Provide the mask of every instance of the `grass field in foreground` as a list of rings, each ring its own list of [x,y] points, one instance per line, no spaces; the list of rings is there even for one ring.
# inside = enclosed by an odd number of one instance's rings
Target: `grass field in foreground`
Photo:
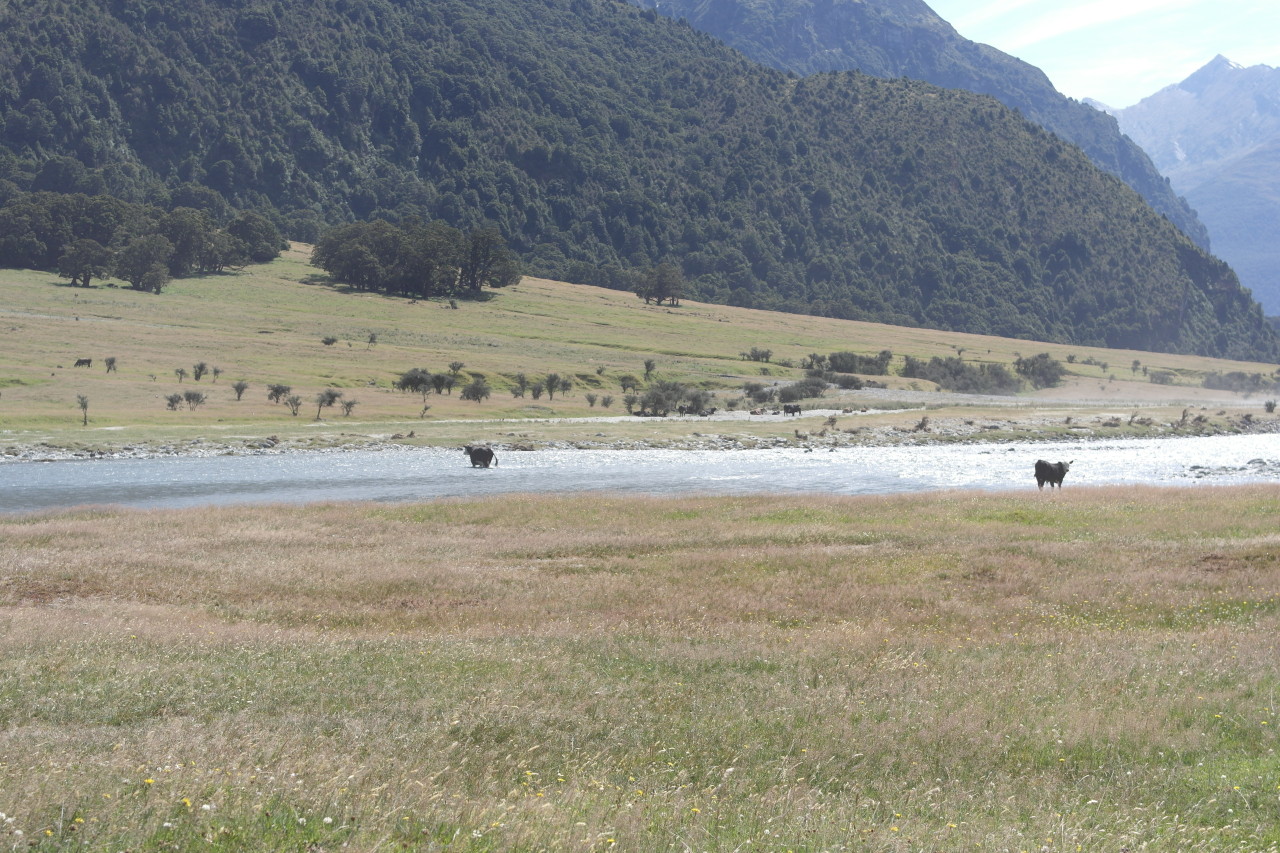
[[[225,436],[382,434],[417,432],[419,442],[457,443],[448,421],[505,418],[527,419],[625,413],[621,379],[643,376],[646,359],[655,362],[655,376],[717,391],[719,406],[740,395],[743,381],[790,382],[803,376],[800,365],[810,353],[893,351],[895,375],[906,357],[961,356],[967,361],[1012,365],[1016,358],[1046,352],[1067,366],[1070,392],[1088,399],[1115,400],[1119,409],[1160,389],[1174,408],[1160,419],[1177,419],[1183,400],[1194,400],[1208,371],[1272,374],[1274,365],[1032,342],[810,317],[687,302],[678,308],[647,305],[632,294],[530,278],[481,302],[412,301],[388,296],[344,293],[307,262],[307,247],[298,245],[278,261],[240,273],[176,280],[159,296],[119,287],[74,288],[49,273],[0,269],[0,443],[95,447]],[[422,398],[392,390],[393,380],[412,367],[446,373],[451,362],[461,362],[460,384],[481,373],[493,389],[488,401],[464,402],[459,392]],[[512,397],[511,378],[521,371],[534,380],[553,373],[572,379],[574,391],[553,398]],[[267,399],[267,385],[288,384],[304,403],[297,416]],[[329,387],[358,403],[348,417],[337,407],[319,411],[314,398]],[[166,397],[189,391],[204,392],[208,401],[196,408],[167,409]],[[1176,384],[1157,389],[1134,363],[1151,371],[1168,371]],[[740,355],[755,348],[772,352],[769,364],[745,360]],[[192,374],[198,362],[221,372],[196,382]],[[896,375],[875,378],[901,388],[914,383]],[[250,385],[240,400],[231,388],[238,380]],[[80,357],[94,360],[90,368],[73,367]],[[87,425],[76,399],[87,398]],[[116,372],[105,372],[106,358],[116,358]],[[1262,400],[1240,401],[1260,413]],[[667,424],[663,434],[691,429]],[[582,435],[593,436],[600,427],[582,427]],[[1215,392],[1214,410],[1227,393]]]
[[[96,508],[0,519],[0,849],[64,850],[494,850],[1259,851],[1280,846],[1278,609],[1280,605],[1280,489],[1261,487],[1179,489],[1116,488],[1010,495],[959,493],[887,497],[620,498],[519,496],[411,505],[327,505],[142,512]]]

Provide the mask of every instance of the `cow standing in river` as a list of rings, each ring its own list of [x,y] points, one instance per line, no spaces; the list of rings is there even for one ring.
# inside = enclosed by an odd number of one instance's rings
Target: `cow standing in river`
[[[1060,489],[1065,476],[1073,462],[1062,462],[1050,463],[1044,460],[1037,460],[1035,464],[1035,475],[1039,489],[1043,489],[1046,482],[1050,485],[1051,491],[1055,485]]]
[[[493,450],[487,447],[467,445],[463,447],[464,452],[468,454],[472,467],[477,467],[488,468],[491,464],[497,467],[497,459]]]

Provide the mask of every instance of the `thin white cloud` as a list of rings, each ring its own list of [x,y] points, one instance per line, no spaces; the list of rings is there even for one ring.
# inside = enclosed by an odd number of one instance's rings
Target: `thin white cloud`
[[[1128,0],[1122,3],[1111,0],[1093,0],[1065,8],[1057,4],[1040,4],[1053,6],[1039,12],[1037,16],[1008,33],[1007,47],[1000,47],[1007,52],[1014,52],[1031,45],[1098,27],[1112,26],[1122,21],[1151,16],[1156,12],[1165,14],[1197,4],[1202,0]]]

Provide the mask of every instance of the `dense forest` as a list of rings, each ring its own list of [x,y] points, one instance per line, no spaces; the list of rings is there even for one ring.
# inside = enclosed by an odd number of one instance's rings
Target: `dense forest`
[[[1121,132],[1115,117],[1059,93],[1042,70],[994,48],[967,40],[921,0],[629,0],[673,18],[682,18],[767,66],[804,75],[825,71],[856,70],[884,78],[905,77],[991,96],[1082,149],[1098,167],[1121,178],[1202,247],[1210,248],[1208,232],[1186,200],[1179,197],[1142,148]]]
[[[1120,181],[1097,170],[1081,152],[985,96],[842,71],[801,78],[762,67],[694,29],[616,0],[201,0],[180,4],[151,0],[13,0],[0,8],[0,203],[26,191],[109,195],[129,202],[199,209],[221,222],[238,210],[257,210],[294,238],[315,241],[330,224],[375,219],[412,226],[438,222],[458,230],[495,226],[528,272],[605,286],[668,262],[679,268],[688,298],[841,317],[1060,341],[1273,360],[1279,354],[1275,334],[1228,267],[1202,251]]]

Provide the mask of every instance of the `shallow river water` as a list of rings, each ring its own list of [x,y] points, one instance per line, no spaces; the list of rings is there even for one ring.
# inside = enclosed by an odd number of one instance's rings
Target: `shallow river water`
[[[647,495],[777,493],[880,494],[955,489],[990,490],[1035,490],[1033,467],[1036,458],[1073,461],[1065,487],[1105,484],[1226,484],[1256,482],[1280,483],[1280,435],[1133,440],[844,448],[832,451],[795,448],[729,451],[564,449],[499,452],[499,467],[473,470],[460,450],[396,448],[374,451],[0,463],[0,512],[13,513],[88,504],[165,507],[281,502],[294,503],[349,500],[413,501],[503,493],[604,491]]]

